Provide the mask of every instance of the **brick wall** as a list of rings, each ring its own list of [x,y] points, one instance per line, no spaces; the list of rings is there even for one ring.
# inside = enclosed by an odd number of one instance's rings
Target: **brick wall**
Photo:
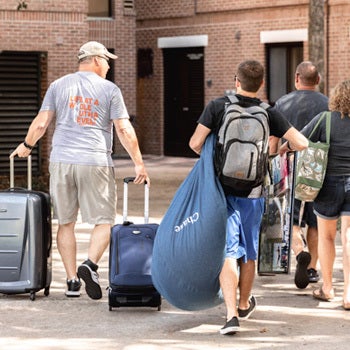
[[[162,50],[157,47],[157,38],[166,37],[207,34],[209,39],[208,45],[205,49],[205,80],[212,79],[211,87],[205,86],[205,103],[214,98],[222,95],[225,90],[233,88],[233,78],[237,64],[244,59],[251,58],[257,59],[266,65],[265,58],[265,45],[260,43],[260,32],[265,31],[308,28],[309,19],[308,12],[309,0],[256,0],[252,2],[244,0],[233,1],[225,0],[203,0],[189,1],[175,0],[163,1],[138,0],[136,4],[137,18],[136,38],[137,48],[152,48],[154,55],[154,75],[138,80],[138,106],[137,111],[145,136],[142,140],[145,149],[151,153],[162,154],[163,144],[163,91]],[[339,81],[350,76],[349,56],[350,52],[350,3],[346,0],[328,0],[329,27],[328,50],[325,55],[328,69],[324,77],[327,81],[328,91]],[[308,42],[304,42],[304,59],[308,59]],[[258,97],[266,100],[266,94],[263,90]]]
[[[330,91],[337,83],[346,79],[350,79],[350,6],[349,2],[337,0],[330,1],[333,5],[330,9],[328,31],[329,31],[327,64],[328,74],[328,90]]]
[[[307,10],[305,6],[300,6],[281,8],[277,11],[284,19],[276,20],[276,12],[271,12],[270,8],[265,7],[261,9],[251,9],[247,12],[239,11],[226,11],[211,13],[205,13],[213,2],[209,1],[197,1],[197,10],[200,6],[203,12],[189,16],[187,12],[182,18],[171,19],[174,15],[174,10],[182,1],[170,1],[166,4],[169,9],[169,18],[165,18],[164,7],[161,19],[153,20],[149,19],[137,21],[137,48],[152,48],[154,55],[154,74],[150,77],[138,79],[138,105],[137,114],[140,118],[140,122],[144,133],[147,137],[140,139],[144,147],[150,153],[162,154],[163,146],[163,89],[162,50],[157,47],[157,38],[165,37],[207,34],[209,39],[208,45],[205,49],[205,80],[211,79],[212,83],[211,87],[205,86],[205,103],[212,99],[222,95],[226,89],[232,89],[235,70],[239,62],[248,58],[255,58],[265,64],[265,55],[264,46],[260,42],[260,29],[269,30],[303,28],[307,27]],[[145,8],[141,6],[142,1],[137,1],[137,10]],[[267,98],[263,90],[259,98]],[[240,39],[236,38],[236,32],[240,32]],[[149,6],[149,2],[145,0],[145,5]],[[285,17],[290,18],[286,24]],[[232,2],[226,1],[227,6]],[[215,4],[224,3],[216,1]]]
[[[39,51],[47,53],[47,83],[76,69],[76,54],[81,44],[89,40],[97,40],[114,49],[119,58],[115,63],[115,81],[122,91],[130,114],[136,115],[135,126],[143,153],[163,154],[163,64],[162,51],[157,46],[158,37],[208,34],[209,44],[205,49],[205,80],[212,79],[212,87],[205,86],[205,104],[211,99],[223,94],[224,90],[232,87],[235,68],[241,60],[252,57],[265,63],[265,47],[260,42],[260,31],[308,28],[308,0],[257,0],[253,2],[244,0],[233,1],[229,0],[135,0],[135,9],[124,9],[122,0],[112,0],[113,18],[96,20],[87,17],[87,0],[26,0],[27,9],[20,11],[15,10],[19,1],[0,0],[0,50]],[[349,56],[350,52],[350,5],[348,0],[327,0],[328,8],[328,50],[326,54],[327,70],[326,75],[328,91],[339,81],[350,76]],[[153,75],[137,79],[136,74],[136,53],[138,48],[151,48],[153,52]],[[50,127],[46,144],[48,153],[53,127]],[[304,42],[304,58],[308,59],[308,43]],[[119,155],[125,153],[117,141],[115,146]],[[265,99],[264,90],[259,97]]]
[[[115,63],[115,81],[121,88],[130,114],[136,114],[136,89],[135,76],[136,72],[135,43],[135,12],[131,9],[124,10],[122,0],[112,0],[112,6],[113,18],[103,19],[94,19],[87,17],[88,5],[87,0],[26,0],[27,8],[17,11],[18,1],[0,0],[0,50],[21,51],[41,51],[47,54],[47,65],[45,75],[47,82],[43,86],[47,85],[59,77],[77,70],[77,53],[80,46],[87,41],[94,40],[102,42],[106,47],[114,49],[119,58]],[[48,155],[54,127],[51,125],[48,130],[46,138],[42,139],[43,151],[43,170],[46,171]],[[126,153],[116,140],[115,150],[119,153]]]
[[[33,12],[63,12],[70,12],[85,13],[87,10],[87,1],[77,0],[65,0],[61,1],[51,0],[0,0],[0,11],[7,10],[16,10],[19,3],[25,3],[28,7],[22,11]]]
[[[85,1],[70,1],[68,0],[60,2],[62,6],[57,6],[57,1],[33,1],[27,0],[27,9],[20,11],[15,10],[18,2],[12,2],[0,0],[0,50],[19,51],[37,51],[45,53],[47,57],[43,62],[42,81],[42,94],[44,94],[49,83],[61,76],[76,70],[77,64],[76,54],[79,48],[80,44],[88,39],[88,26],[86,20],[86,6]],[[48,158],[53,130],[53,126],[51,126],[42,141],[42,159],[43,173],[47,173],[48,163]]]
[[[158,0],[147,1],[141,0],[143,1],[136,1],[136,6],[137,16],[138,20],[151,19],[159,19],[166,18],[170,19],[189,16],[193,16],[195,13],[195,1],[187,0],[179,0],[175,1],[171,0],[170,1]]]
[[[272,9],[273,12],[275,7],[288,6],[304,5],[310,2],[307,0],[296,0],[292,1],[288,0],[256,0],[252,1],[240,0],[233,1],[221,0],[211,1],[213,0],[196,0],[196,7],[197,13],[208,12],[221,12],[230,10],[241,11],[248,11],[252,9]]]

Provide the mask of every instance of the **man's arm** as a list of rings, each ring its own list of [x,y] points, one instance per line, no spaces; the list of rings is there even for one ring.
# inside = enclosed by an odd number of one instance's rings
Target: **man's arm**
[[[198,124],[193,134],[190,139],[189,144],[189,146],[195,153],[200,154],[203,145],[207,137],[211,131],[212,130],[202,124]]]
[[[282,137],[288,141],[284,143],[281,147],[280,146],[279,152],[281,155],[288,151],[300,151],[308,147],[308,139],[295,128],[291,126],[288,130]]]
[[[274,155],[278,153],[278,151],[280,140],[279,138],[274,136],[270,136],[269,139],[269,153],[270,155]]]
[[[32,150],[27,146],[33,147],[38,141],[45,133],[49,125],[55,116],[55,112],[51,111],[40,111],[31,123],[24,141],[11,153],[10,158],[14,157],[17,155],[20,157],[28,157]]]
[[[138,140],[134,129],[129,119],[123,118],[121,119],[117,119],[113,120],[116,131],[118,137],[122,145],[126,150],[134,163],[136,176],[134,182],[136,184],[142,184],[146,181],[150,187],[150,180],[148,175],[143,161],[141,152],[139,148]]]

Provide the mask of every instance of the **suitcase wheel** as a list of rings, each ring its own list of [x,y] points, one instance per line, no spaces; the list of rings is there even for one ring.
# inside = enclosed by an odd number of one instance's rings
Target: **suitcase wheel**
[[[48,287],[46,287],[44,291],[44,295],[47,296],[49,296],[50,292],[50,288]]]
[[[31,291],[30,294],[30,300],[33,301],[34,301],[36,297],[36,293],[33,291]]]

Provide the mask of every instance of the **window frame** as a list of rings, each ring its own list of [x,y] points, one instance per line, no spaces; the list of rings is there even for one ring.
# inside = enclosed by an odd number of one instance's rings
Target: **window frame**
[[[112,16],[112,0],[88,0],[88,12],[87,14],[89,18],[111,18]],[[93,3],[91,2],[95,2],[95,4],[101,5],[102,3],[103,7],[109,7],[100,15],[99,15],[95,13],[92,15],[90,12],[90,3]]]
[[[266,50],[266,92],[269,103],[273,105],[279,97],[294,90],[295,90],[294,84],[294,80],[295,70],[298,64],[303,61],[303,42],[285,42],[283,43],[276,43],[266,44],[265,48]],[[274,74],[271,67],[272,62],[274,58],[278,60],[278,57],[272,57],[274,49],[280,49],[284,50],[285,58],[284,62],[278,62],[283,63],[284,77],[285,81],[281,91],[277,93],[273,89],[273,78],[272,74]],[[280,76],[277,70],[276,77]]]

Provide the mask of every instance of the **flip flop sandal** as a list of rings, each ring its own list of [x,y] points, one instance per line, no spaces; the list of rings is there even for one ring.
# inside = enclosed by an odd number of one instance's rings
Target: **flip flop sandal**
[[[334,298],[330,297],[327,297],[323,291],[321,286],[320,288],[314,290],[313,292],[313,296],[315,299],[328,302],[332,300]]]
[[[342,305],[344,310],[349,311],[350,311],[350,303],[344,303],[344,301]]]

